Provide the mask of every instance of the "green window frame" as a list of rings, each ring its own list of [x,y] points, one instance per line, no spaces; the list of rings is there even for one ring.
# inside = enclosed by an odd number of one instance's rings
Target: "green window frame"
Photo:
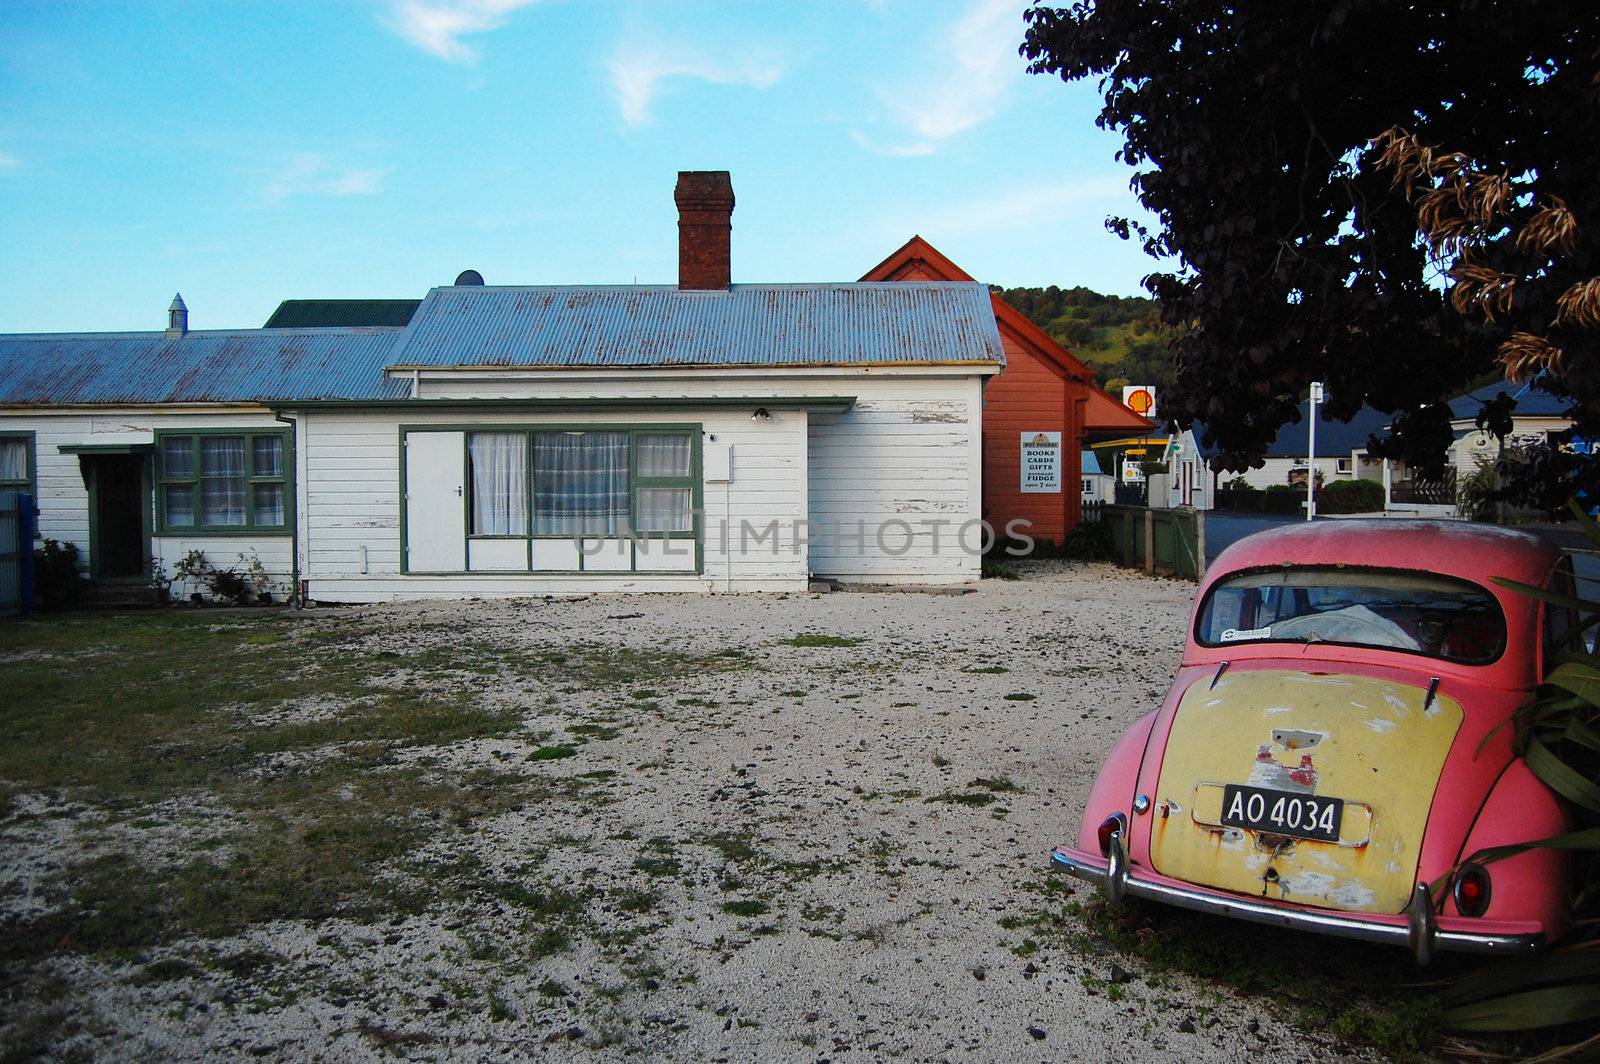
[[[291,430],[250,428],[235,429],[208,427],[192,429],[167,429],[157,431],[155,441],[157,469],[157,530],[159,534],[193,536],[228,536],[274,534],[290,535],[294,521],[294,460]],[[243,524],[204,524],[202,510],[206,475],[203,465],[203,441],[238,438],[243,440]],[[189,523],[174,523],[169,512],[169,489],[189,489],[193,520]],[[262,521],[257,497],[276,487],[282,521],[274,522]],[[188,470],[168,468],[169,441],[188,439]],[[262,469],[257,441],[278,440],[278,470]]]
[[[25,490],[34,495],[37,501],[37,469],[36,434],[32,431],[0,431],[0,443],[10,444],[19,441],[23,446],[25,457],[25,475],[21,478],[8,478],[0,479],[0,490]]]
[[[0,444],[21,443],[25,453],[25,475],[22,479],[8,478],[0,479],[0,491],[27,491],[34,499],[33,505],[36,511],[39,506],[37,482],[37,455],[36,434],[32,431],[0,431]],[[35,523],[34,539],[43,539],[43,533]]]

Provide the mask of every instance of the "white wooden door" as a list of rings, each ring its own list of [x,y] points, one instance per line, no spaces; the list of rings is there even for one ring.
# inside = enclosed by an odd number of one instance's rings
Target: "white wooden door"
[[[466,537],[464,491],[464,432],[407,432],[405,437],[407,566],[408,572],[459,572],[466,570]]]

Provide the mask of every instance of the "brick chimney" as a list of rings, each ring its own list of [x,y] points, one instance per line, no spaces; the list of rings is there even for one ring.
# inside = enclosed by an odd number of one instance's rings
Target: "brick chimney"
[[[731,261],[730,250],[731,216],[735,203],[729,171],[680,171],[675,191],[675,200],[680,216],[680,290],[728,290],[731,279]]]

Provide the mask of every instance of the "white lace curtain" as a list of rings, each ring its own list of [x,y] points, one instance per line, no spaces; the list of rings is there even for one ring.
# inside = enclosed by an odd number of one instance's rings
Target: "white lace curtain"
[[[526,465],[526,437],[521,433],[472,433],[469,438],[472,500],[472,533],[478,535],[523,535],[527,534]]]
[[[27,463],[27,443],[25,439],[15,438],[11,439],[0,439],[0,482],[25,482],[28,476]]]
[[[233,526],[246,524],[245,505],[246,470],[245,461],[245,442],[243,437],[205,437],[201,438],[201,470],[202,524],[216,526]]]
[[[629,511],[629,437],[627,433],[538,433],[534,440],[534,530],[536,535],[573,535],[610,536],[627,534]]]

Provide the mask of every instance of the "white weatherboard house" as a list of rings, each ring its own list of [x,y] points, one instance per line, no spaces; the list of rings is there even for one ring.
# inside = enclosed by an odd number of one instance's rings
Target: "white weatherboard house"
[[[40,536],[76,543],[93,580],[148,581],[153,557],[169,570],[196,548],[219,568],[257,557],[283,592],[295,586],[312,602],[644,590],[798,590],[814,575],[848,582],[957,583],[978,578],[982,384],[1004,364],[988,290],[974,283],[730,285],[728,248],[733,197],[725,172],[680,174],[681,283],[677,286],[499,287],[467,282],[431,290],[405,325],[191,331],[179,300],[165,332],[0,336],[0,471],[37,493]]]

